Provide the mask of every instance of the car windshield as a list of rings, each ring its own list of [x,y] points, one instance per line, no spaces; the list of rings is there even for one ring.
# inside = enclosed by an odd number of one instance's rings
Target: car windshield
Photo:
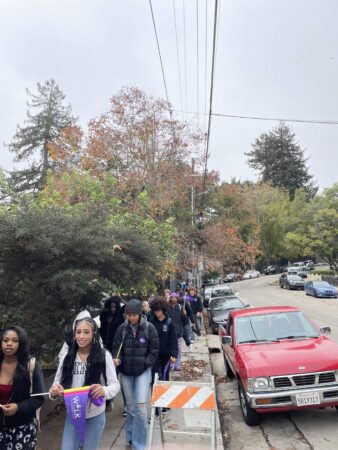
[[[211,303],[210,307],[213,311],[230,309],[241,308],[243,307],[243,303],[237,298],[232,299],[220,298],[219,299],[215,299],[211,301]]]
[[[284,339],[293,339],[319,337],[319,332],[303,314],[299,311],[292,311],[269,314],[264,314],[239,317],[236,320],[236,339],[238,344],[265,342],[278,342]]]
[[[312,283],[315,285],[313,286],[320,287],[331,287],[329,283],[325,281],[316,281]]]
[[[217,289],[211,293],[211,297],[213,298],[222,296],[226,296],[235,295],[235,292],[230,288],[227,288],[223,289]]]

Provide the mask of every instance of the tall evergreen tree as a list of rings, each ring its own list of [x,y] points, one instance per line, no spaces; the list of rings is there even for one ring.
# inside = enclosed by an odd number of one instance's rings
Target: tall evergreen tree
[[[48,146],[59,137],[61,131],[70,126],[74,125],[76,119],[73,117],[70,105],[64,105],[65,96],[53,78],[42,83],[37,83],[38,94],[33,94],[27,88],[27,94],[32,98],[28,105],[27,118],[23,126],[18,126],[12,141],[9,145],[9,149],[14,155],[15,162],[25,162],[30,161],[30,166],[24,169],[17,170],[12,173],[12,181],[17,191],[38,191],[45,184],[47,172],[52,166],[49,156]]]
[[[307,160],[304,154],[304,150],[299,145],[291,128],[284,123],[280,123],[280,125],[268,133],[264,133],[256,139],[251,151],[246,154],[249,166],[259,171],[263,182],[270,183],[272,186],[285,189],[289,193],[290,199],[294,199],[295,191],[300,188],[304,188],[308,193],[310,197],[314,196],[317,190],[312,175],[310,175],[306,164]]]

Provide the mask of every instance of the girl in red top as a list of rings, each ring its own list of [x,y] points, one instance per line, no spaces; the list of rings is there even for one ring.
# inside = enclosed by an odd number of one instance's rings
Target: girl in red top
[[[44,392],[42,371],[37,362],[31,376],[29,372],[29,366],[30,360],[28,352],[28,341],[26,331],[18,326],[14,326],[4,330],[0,338],[0,449],[4,450],[15,449],[34,450],[36,447],[36,436],[37,426],[36,411],[42,404],[45,399],[41,396],[30,397],[30,393],[40,393]],[[31,390],[31,377],[33,386]]]

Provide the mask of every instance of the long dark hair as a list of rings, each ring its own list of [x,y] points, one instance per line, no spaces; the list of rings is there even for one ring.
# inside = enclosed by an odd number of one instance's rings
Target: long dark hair
[[[112,296],[105,300],[104,308],[103,308],[100,314],[100,319],[102,324],[102,321],[106,321],[109,316],[112,316],[111,309],[111,305],[114,303],[116,306],[116,311],[113,317],[113,321],[115,321],[119,320],[122,314],[121,313],[121,298],[118,296]]]
[[[106,379],[105,368],[105,351],[102,347],[98,333],[97,325],[94,320],[88,317],[86,317],[75,322],[74,333],[74,339],[63,362],[61,383],[64,388],[69,389],[72,384],[74,365],[78,349],[79,348],[75,338],[77,326],[84,321],[91,325],[93,332],[93,339],[91,345],[90,352],[87,361],[87,365],[84,383],[84,386],[100,383],[101,385],[101,375]]]
[[[5,356],[2,350],[2,346],[3,340],[6,334],[11,331],[15,332],[17,334],[19,341],[19,346],[16,355],[18,362],[15,372],[14,377],[14,381],[21,381],[25,379],[29,381],[30,378],[28,368],[29,354],[28,337],[26,331],[22,328],[18,326],[12,326],[7,328],[1,333],[0,340],[0,369]]]

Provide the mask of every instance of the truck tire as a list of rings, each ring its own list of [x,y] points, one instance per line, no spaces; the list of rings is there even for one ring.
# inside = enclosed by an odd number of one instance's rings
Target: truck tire
[[[253,409],[252,409],[248,403],[245,392],[244,388],[241,381],[239,381],[238,386],[238,391],[241,409],[242,413],[245,423],[249,426],[254,426],[258,425],[260,421],[260,417],[258,413]]]
[[[226,375],[228,379],[234,379],[235,377],[235,375],[232,370],[225,356],[224,356],[226,372]]]

